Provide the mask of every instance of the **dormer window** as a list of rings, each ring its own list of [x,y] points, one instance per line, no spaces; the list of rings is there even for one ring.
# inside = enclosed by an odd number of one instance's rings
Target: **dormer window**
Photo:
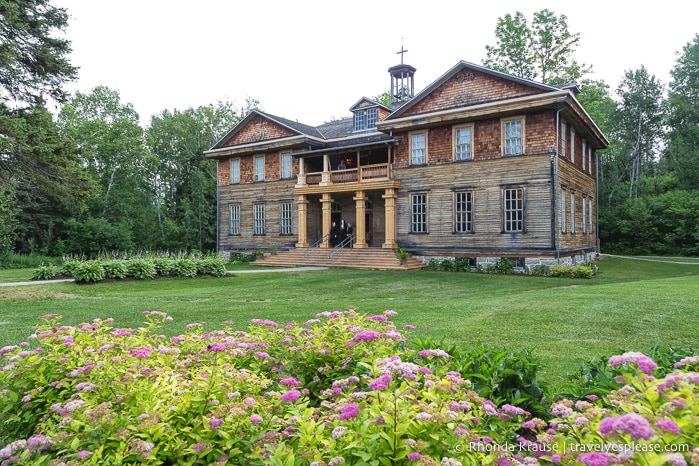
[[[354,131],[362,131],[371,129],[375,129],[378,119],[378,108],[369,108],[367,109],[359,109],[354,112]]]

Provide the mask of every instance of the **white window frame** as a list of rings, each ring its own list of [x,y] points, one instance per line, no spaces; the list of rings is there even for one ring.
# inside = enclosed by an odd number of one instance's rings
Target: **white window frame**
[[[566,122],[562,122],[561,125],[561,154],[563,158],[566,158],[567,150],[567,126]]]
[[[571,155],[570,153],[571,161],[574,165],[575,163],[575,133],[576,135],[574,128],[571,127],[570,132],[570,136],[571,142],[570,140],[571,148]]]
[[[280,235],[292,235],[292,216],[293,208],[291,202],[282,202],[280,206]]]
[[[473,233],[473,191],[458,191],[454,193],[454,233]]]
[[[570,231],[573,235],[576,231],[575,224],[575,193],[571,191],[570,196],[570,213],[571,218],[570,222],[571,226]]]
[[[566,234],[567,231],[567,211],[566,207],[567,203],[567,192],[565,188],[563,188],[561,194],[561,199],[560,203],[561,207],[561,231]]]
[[[265,155],[254,156],[254,165],[255,181],[265,181]]]
[[[422,234],[428,232],[428,198],[427,193],[415,193],[410,196],[411,210],[411,217],[410,232]]]
[[[369,108],[364,108],[354,111],[354,130],[355,132],[368,130],[375,129],[378,121],[378,108],[374,107]]]
[[[265,203],[257,203],[253,205],[253,236],[265,236]]]
[[[523,155],[525,152],[525,118],[522,116],[502,120],[501,130],[502,138],[501,142],[503,155],[508,156]],[[518,131],[514,131],[513,125],[518,125]]]
[[[415,132],[409,133],[409,143],[410,165],[426,165],[428,156],[427,148],[428,146],[428,136],[427,131],[421,131],[419,132]],[[417,144],[416,138],[421,138],[421,143]]]
[[[367,114],[366,118],[367,124],[367,129],[375,129],[378,121],[378,108],[373,107],[375,108],[371,108],[367,109]]]
[[[240,205],[236,204],[231,205],[229,210],[230,214],[229,229],[229,234],[234,236],[240,235]]]
[[[591,174],[592,172],[592,147],[590,146],[588,146],[588,173]]]
[[[582,166],[582,170],[585,171],[586,169],[587,148],[587,143],[586,141],[583,137],[581,142],[582,146],[582,154],[581,158]]]
[[[235,158],[230,160],[230,184],[240,184],[240,158]]]
[[[520,233],[524,232],[525,192],[523,187],[512,187],[503,189],[503,231],[506,233]]]
[[[588,198],[588,210],[589,226],[588,230],[589,234],[593,234],[593,203],[591,198]]]
[[[474,127],[474,124],[455,126],[452,133],[453,149],[453,160],[458,161],[472,160],[473,156],[473,139]],[[468,137],[467,141],[460,143],[459,134],[463,131],[467,131]]]
[[[280,153],[280,173],[281,179],[288,179],[292,177],[292,157],[291,153]]]
[[[586,218],[587,220],[586,207],[586,197],[583,193],[582,198],[582,217],[582,233],[585,234],[587,233],[587,225]],[[584,161],[584,156],[583,159]]]

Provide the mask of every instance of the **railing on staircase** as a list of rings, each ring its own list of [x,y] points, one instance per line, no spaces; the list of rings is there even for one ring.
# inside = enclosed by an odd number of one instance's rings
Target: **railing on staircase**
[[[304,258],[307,259],[309,258],[311,254],[317,254],[321,244],[322,244],[327,240],[329,239],[330,234],[327,234],[308,247],[308,248],[304,253]]]
[[[334,265],[335,256],[341,254],[347,249],[351,249],[354,239],[354,234],[348,236],[340,243],[335,246],[332,251],[330,255],[331,260],[331,264]]]

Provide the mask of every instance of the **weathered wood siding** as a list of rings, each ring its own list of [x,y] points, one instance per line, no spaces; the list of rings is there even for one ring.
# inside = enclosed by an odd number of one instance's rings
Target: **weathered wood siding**
[[[415,167],[396,170],[396,176],[402,181],[397,202],[397,243],[408,249],[435,248],[461,248],[491,250],[516,250],[552,249],[551,154],[526,156],[517,156],[500,159],[476,160],[443,165]],[[524,233],[504,233],[503,204],[503,191],[504,187],[523,187],[525,192]],[[467,190],[473,192],[473,234],[454,233],[454,190]],[[412,193],[426,193],[428,198],[428,234],[411,234],[411,210],[410,199]]]
[[[258,115],[255,115],[247,124],[233,135],[224,145],[224,147],[233,146],[253,142],[273,139],[292,136],[296,134],[295,132]]]
[[[484,103],[499,100],[536,94],[544,91],[515,81],[508,80],[482,72],[465,69],[457,73],[430,93],[426,98],[407,111],[403,116],[415,115],[435,111]]]
[[[596,246],[596,216],[595,181],[594,177],[582,171],[568,160],[559,157],[559,212],[558,227],[560,234],[560,249],[570,249],[592,247]],[[575,193],[575,232],[572,231],[570,199],[571,193]],[[560,202],[566,202],[565,214],[567,226],[566,231],[562,231],[562,223]],[[590,213],[588,200],[592,200],[592,210],[593,227],[591,232],[588,225]],[[566,200],[560,199],[561,194],[565,188]],[[585,202],[585,219],[583,219],[583,198]],[[583,220],[587,226],[583,231]]]

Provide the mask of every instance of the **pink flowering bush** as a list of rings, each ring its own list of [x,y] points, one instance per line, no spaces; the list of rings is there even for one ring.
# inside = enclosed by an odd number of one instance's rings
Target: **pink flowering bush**
[[[60,316],[44,315],[29,343],[0,348],[0,464],[105,464],[309,465],[370,464],[414,465],[527,464],[688,464],[699,459],[699,451],[584,451],[575,445],[632,445],[664,446],[699,445],[698,374],[684,371],[697,363],[691,358],[662,380],[645,373],[653,364],[637,355],[625,355],[621,367],[628,370],[625,388],[609,396],[610,409],[591,402],[560,400],[549,407],[552,419],[544,420],[515,405],[498,404],[474,392],[471,382],[445,364],[435,364],[435,360],[451,360],[439,349],[407,350],[404,337],[391,321],[394,311],[369,316],[351,311],[324,312],[303,323],[280,324],[269,320],[254,320],[246,332],[234,330],[228,323],[221,330],[205,331],[203,323],[190,324],[183,334],[167,339],[159,331],[171,318],[163,312],[146,311],[142,328],[118,328],[110,318],[74,326],[61,325]]]

